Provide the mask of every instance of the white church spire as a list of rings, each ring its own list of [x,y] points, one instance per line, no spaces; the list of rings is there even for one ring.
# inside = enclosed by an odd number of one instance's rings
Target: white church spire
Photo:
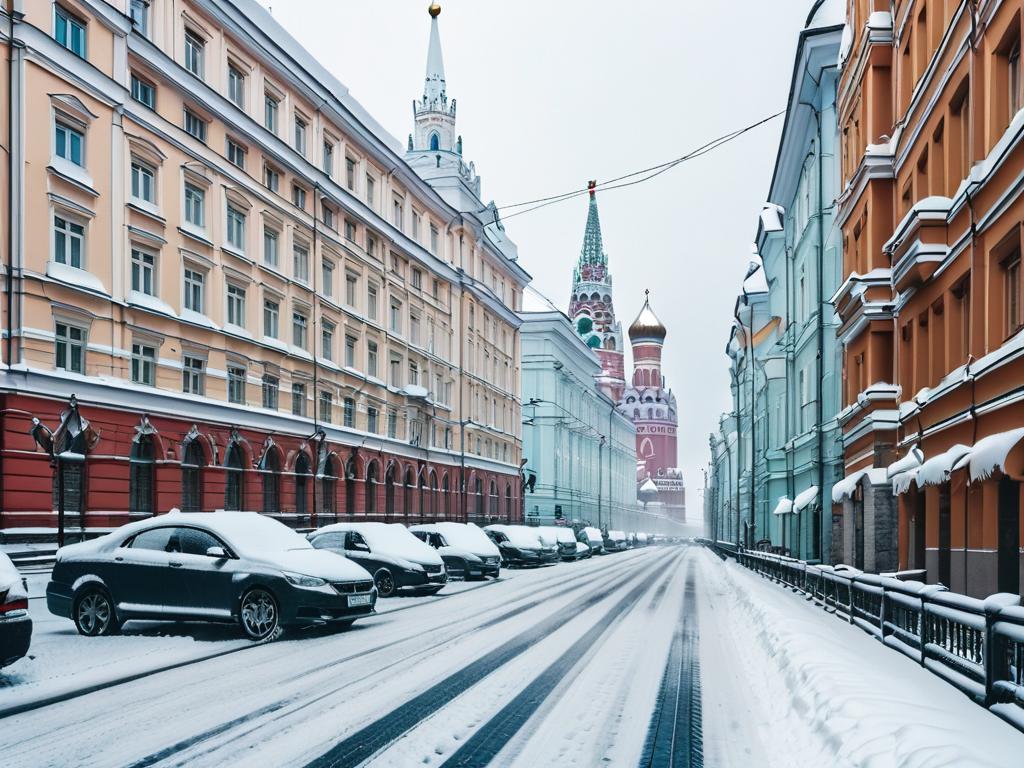
[[[439,3],[434,3],[427,9],[431,17],[431,27],[428,52],[424,92],[424,104],[435,105],[441,105],[446,99],[446,89],[443,58],[440,40],[438,20],[441,10]]]
[[[453,152],[461,155],[461,143],[455,135],[456,104],[454,98],[450,104],[447,95],[438,19],[441,11],[440,5],[435,2],[429,6],[428,13],[432,16],[423,97],[414,102],[414,133],[409,136],[408,151]]]

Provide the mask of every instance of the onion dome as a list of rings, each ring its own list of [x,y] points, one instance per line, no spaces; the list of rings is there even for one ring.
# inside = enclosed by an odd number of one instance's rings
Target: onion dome
[[[649,302],[649,289],[645,293],[645,302],[641,311],[628,330],[630,340],[634,342],[644,340],[663,342],[667,334],[667,330],[651,309]]]

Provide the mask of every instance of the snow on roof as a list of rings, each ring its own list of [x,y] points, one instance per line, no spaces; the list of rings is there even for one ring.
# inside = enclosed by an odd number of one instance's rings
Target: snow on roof
[[[608,538],[614,541],[622,541],[626,539],[625,532],[618,530],[608,530]]]
[[[817,500],[819,491],[818,486],[812,485],[797,495],[793,502],[794,512],[798,513],[809,506]]]
[[[947,481],[953,469],[967,456],[972,452],[970,447],[960,444],[956,444],[946,451],[928,459],[920,467],[917,472],[917,482],[919,487],[927,485],[939,485]]]
[[[892,477],[892,487],[894,495],[900,495],[907,492],[916,481],[917,475],[920,467],[914,467]]]
[[[537,530],[549,536],[554,541],[566,543],[575,542],[576,540],[572,530],[568,528],[559,526],[539,526]]]
[[[774,515],[780,515],[790,513],[793,511],[793,501],[788,498],[789,497],[781,496],[773,512]]]
[[[639,491],[644,492],[657,492],[658,490],[657,486],[654,482],[652,478],[648,477],[640,486]]]
[[[513,546],[525,548],[538,548],[543,545],[540,534],[536,528],[518,525],[507,525],[497,524],[495,525],[487,526],[486,530],[496,530],[505,534]]]
[[[535,289],[528,285],[523,292],[522,297],[521,312],[528,313],[536,313],[563,312],[544,296]]]
[[[872,485],[883,484],[887,480],[886,468],[870,467],[855,472],[847,476],[833,485],[832,492],[832,503],[840,503],[846,498],[852,496],[860,482],[866,477]]]
[[[446,542],[451,546],[467,550],[475,554],[484,555],[500,555],[499,550],[481,529],[473,523],[437,522],[439,523],[409,526],[411,531],[420,530],[435,532],[442,534]]]
[[[1024,428],[1018,428],[985,437],[977,443],[971,451],[969,467],[971,480],[981,480],[989,478],[996,468],[1006,472],[1005,462],[1009,453],[1024,437]]]
[[[905,456],[887,467],[887,478],[891,479],[897,475],[920,466],[921,464],[916,451],[910,451]]]
[[[434,549],[413,535],[405,526],[395,523],[368,522],[364,523],[340,523],[323,527],[319,531],[353,531],[362,535],[372,550],[421,563],[441,564],[443,561]]]
[[[760,218],[763,229],[767,233],[783,231],[782,215],[784,214],[784,208],[778,204],[767,202],[764,206],[760,214]]]

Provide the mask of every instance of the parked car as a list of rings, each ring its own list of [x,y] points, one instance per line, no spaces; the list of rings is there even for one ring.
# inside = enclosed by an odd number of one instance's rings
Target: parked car
[[[569,561],[579,558],[576,539],[571,529],[557,526],[541,526],[537,529],[546,544],[556,547],[560,559]]]
[[[628,546],[625,533],[618,530],[610,530],[603,536],[603,543],[606,552],[615,552],[628,550]]]
[[[500,551],[485,533],[473,523],[440,522],[433,524],[427,524],[410,526],[410,530],[417,538],[436,549],[443,559],[449,578],[482,579],[489,577],[497,578],[500,574]]]
[[[592,552],[589,545],[579,541],[575,541],[576,551],[576,559],[586,559],[592,557]]]
[[[554,563],[560,558],[554,546],[544,544],[535,527],[515,525],[491,525],[483,529],[500,550],[503,562],[508,565],[527,566],[536,566]]]
[[[7,555],[0,551],[0,668],[10,665],[26,655],[31,644],[32,622],[28,613],[28,597],[27,584]]]
[[[604,554],[604,539],[600,530],[593,527],[583,527],[577,534],[577,540],[589,546],[592,555],[600,554]]]
[[[267,640],[279,635],[283,627],[331,623],[343,626],[373,612],[377,595],[371,576],[357,564],[314,549],[309,542],[279,521],[255,513],[216,512],[212,513],[172,513],[125,525],[104,537],[59,548],[47,591],[47,605],[52,614],[72,619],[81,634],[89,636],[112,634],[130,619],[193,620],[239,623],[250,640]]]
[[[371,573],[379,595],[388,598],[404,588],[423,594],[437,594],[448,581],[444,563],[438,552],[417,538],[404,525],[375,522],[362,523],[342,523],[326,526],[309,534],[309,540],[315,548],[329,550],[348,557]]]
[[[635,534],[634,545],[636,547],[642,547],[647,546],[648,542],[648,535],[643,532],[638,532]]]

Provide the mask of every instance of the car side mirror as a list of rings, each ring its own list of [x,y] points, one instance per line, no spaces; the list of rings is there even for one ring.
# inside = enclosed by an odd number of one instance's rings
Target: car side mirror
[[[226,559],[228,556],[224,548],[220,546],[210,546],[206,551],[206,556],[217,559]]]
[[[356,551],[370,553],[370,548],[367,544],[359,542],[353,542],[349,545],[348,549]]]

